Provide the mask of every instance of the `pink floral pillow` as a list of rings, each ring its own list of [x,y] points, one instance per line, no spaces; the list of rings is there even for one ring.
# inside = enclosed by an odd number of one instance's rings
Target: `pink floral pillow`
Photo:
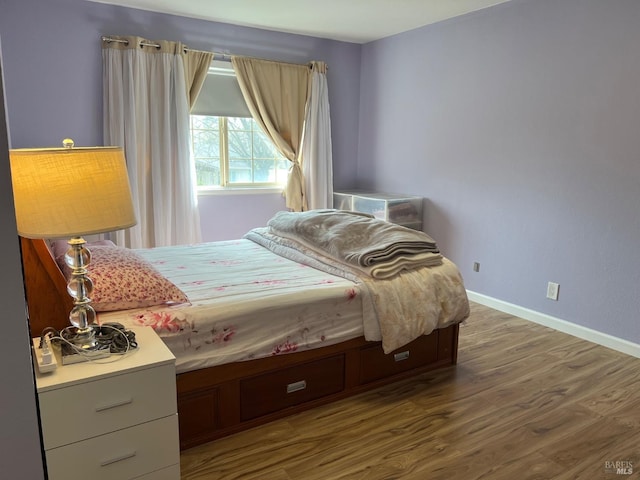
[[[89,275],[93,282],[94,288],[91,297],[93,308],[99,312],[149,307],[154,305],[188,303],[188,298],[179,288],[163,276],[149,263],[139,255],[130,249],[114,246],[90,245],[91,259],[88,267]],[[64,263],[64,255],[57,260],[64,265],[65,275],[70,276],[70,270]]]

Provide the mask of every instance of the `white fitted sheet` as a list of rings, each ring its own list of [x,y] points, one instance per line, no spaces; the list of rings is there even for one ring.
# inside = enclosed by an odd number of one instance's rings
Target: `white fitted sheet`
[[[176,357],[176,369],[179,373],[231,362],[250,360],[330,345],[363,335],[362,287],[351,281],[284,258],[247,239],[135,250],[189,296],[190,305],[162,306],[99,314],[99,322],[119,322],[128,327],[147,324],[154,328]]]

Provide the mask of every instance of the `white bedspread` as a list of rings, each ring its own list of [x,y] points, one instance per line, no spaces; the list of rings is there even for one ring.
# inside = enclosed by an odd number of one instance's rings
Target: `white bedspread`
[[[99,322],[118,321],[126,326],[149,325],[156,330],[177,358],[176,367],[178,373],[230,362],[247,360],[330,345],[363,335],[361,289],[354,282],[295,262],[277,255],[247,239],[231,241],[136,250],[163,274],[185,292],[192,304],[170,307],[165,306],[99,314]]]

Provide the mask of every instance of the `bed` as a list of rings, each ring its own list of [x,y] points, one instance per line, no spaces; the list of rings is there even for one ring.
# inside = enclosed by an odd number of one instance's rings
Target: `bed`
[[[97,289],[104,268],[114,284],[124,285],[132,274],[119,261],[122,254],[127,262],[133,254],[176,289],[161,303],[109,303],[110,298],[93,298],[99,307],[98,322],[119,322],[128,327],[151,325],[176,356],[178,407],[181,449],[185,449],[298,412],[416,374],[456,364],[459,324],[469,316],[469,307],[462,279],[455,265],[438,252],[434,242],[428,255],[404,250],[401,258],[421,258],[422,266],[410,267],[394,258],[392,270],[374,269],[364,261],[343,262],[340,239],[361,237],[335,223],[342,213],[322,210],[322,228],[308,228],[299,236],[291,236],[281,222],[293,218],[297,230],[300,220],[318,222],[316,212],[307,215],[282,212],[271,220],[268,227],[254,229],[238,240],[129,251],[106,244],[92,246],[91,274]],[[66,276],[56,259],[59,255],[48,241],[21,238],[31,336],[39,336],[45,327],[64,328],[73,302],[66,291]],[[310,238],[318,230],[331,233],[330,237]],[[349,222],[369,222],[348,214]],[[154,294],[142,291],[145,300]],[[411,281],[400,285],[399,278]]]

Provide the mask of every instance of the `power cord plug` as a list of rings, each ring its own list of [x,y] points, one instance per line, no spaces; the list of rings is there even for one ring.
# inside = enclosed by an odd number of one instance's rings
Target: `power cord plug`
[[[34,359],[38,368],[41,373],[46,373],[54,371],[57,367],[57,361],[51,346],[50,340],[48,334],[43,334],[40,339],[34,338],[33,341],[33,345]]]

